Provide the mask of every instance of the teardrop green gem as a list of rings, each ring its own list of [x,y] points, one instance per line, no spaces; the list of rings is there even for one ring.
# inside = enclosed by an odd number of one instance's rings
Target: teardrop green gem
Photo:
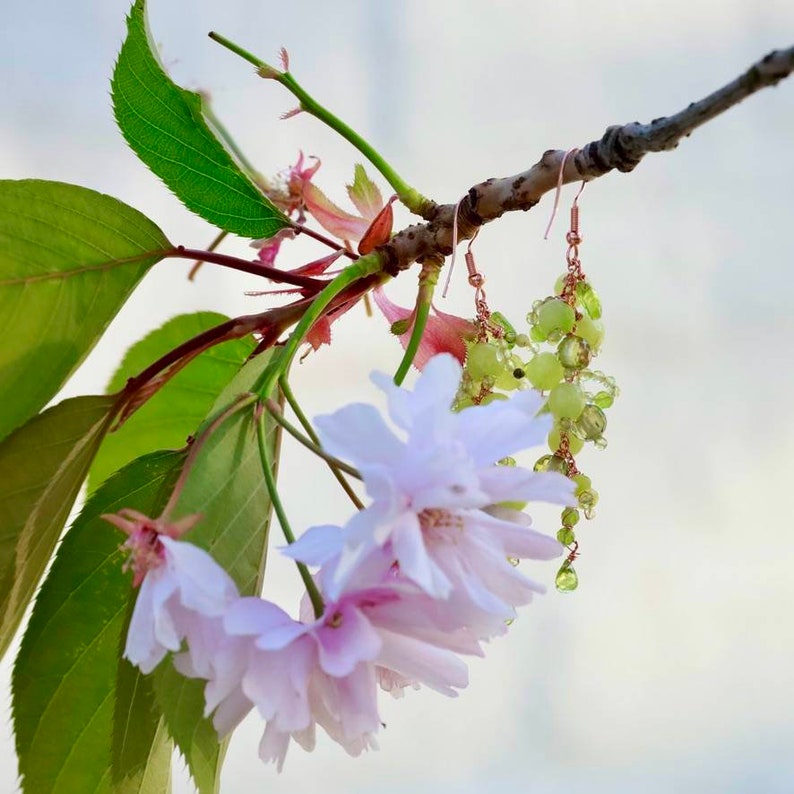
[[[556,589],[560,592],[573,592],[578,586],[578,576],[574,568],[567,562],[562,565],[556,576],[555,581]]]

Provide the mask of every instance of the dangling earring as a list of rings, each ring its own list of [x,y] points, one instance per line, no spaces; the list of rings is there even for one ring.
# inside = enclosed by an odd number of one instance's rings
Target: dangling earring
[[[525,366],[526,377],[535,388],[548,393],[547,408],[554,418],[554,424],[547,440],[551,453],[541,457],[534,465],[535,471],[557,471],[575,481],[578,507],[563,509],[557,538],[570,551],[554,579],[557,589],[563,592],[574,591],[578,585],[578,576],[572,564],[580,552],[575,530],[582,510],[586,519],[593,519],[598,493],[591,486],[591,479],[581,472],[574,457],[588,441],[601,450],[607,445],[603,434],[607,424],[605,410],[612,405],[619,392],[614,379],[588,366],[599,351],[604,337],[601,303],[584,272],[579,257],[579,246],[582,241],[579,229],[579,198],[584,188],[584,182],[571,205],[569,229],[567,233],[566,271],[555,284],[555,294],[535,303],[527,317],[535,354]],[[561,165],[553,213],[546,232],[547,237],[557,206],[565,161],[574,149],[566,153]],[[555,346],[554,352],[540,350],[540,344]]]

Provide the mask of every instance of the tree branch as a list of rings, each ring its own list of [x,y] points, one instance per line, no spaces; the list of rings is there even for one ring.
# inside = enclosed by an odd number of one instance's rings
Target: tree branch
[[[759,90],[776,84],[794,71],[794,47],[771,52],[736,79],[706,97],[671,116],[658,118],[647,124],[633,123],[609,127],[600,139],[587,144],[566,159],[562,183],[593,180],[613,170],[630,173],[647,153],[672,150],[696,129]],[[460,203],[458,213],[458,240],[470,239],[478,228],[507,212],[519,210],[526,211],[535,206],[543,195],[556,187],[565,151],[548,149],[531,169],[511,177],[493,178],[472,187]],[[383,258],[385,271],[394,277],[415,262],[441,254],[445,256],[452,253],[452,227],[456,204],[432,204],[423,216],[428,223],[409,226],[377,249]]]

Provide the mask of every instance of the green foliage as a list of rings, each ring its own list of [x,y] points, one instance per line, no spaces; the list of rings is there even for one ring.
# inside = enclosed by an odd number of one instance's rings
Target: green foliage
[[[13,181],[1,180],[0,185],[0,407],[0,439],[35,415],[57,392],[89,352],[147,270],[162,257],[159,252],[172,247],[158,227],[139,212],[113,198],[78,186],[38,180]]]
[[[160,794],[169,790],[171,745],[154,704],[151,683],[119,657],[134,596],[130,575],[122,570],[123,558],[119,548],[124,536],[100,516],[129,506],[151,515],[159,514],[185,459],[184,452],[159,452],[134,461],[106,482],[90,499],[61,544],[52,567],[40,591],[15,664],[13,679],[13,713],[24,794],[119,794]]]
[[[102,438],[109,426],[114,398],[107,396],[87,396],[67,400],[35,417],[0,443],[0,606],[0,656],[6,650],[49,560],[64,524]]]
[[[113,107],[118,124],[126,140],[142,161],[151,168],[189,209],[219,228],[248,238],[266,238],[288,225],[287,219],[249,180],[211,130],[202,113],[202,100],[199,94],[182,89],[170,80],[156,54],[156,48],[149,35],[144,0],[136,0],[128,18],[128,33],[117,62],[112,81]]]
[[[181,447],[201,423],[221,391],[235,375],[255,346],[253,339],[249,337],[222,343],[203,352],[175,375],[119,428],[104,439],[90,472],[89,482],[91,490],[132,459],[154,450]],[[200,312],[174,318],[136,343],[127,353],[108,386],[108,391],[113,393],[123,388],[128,379],[171,350],[196,335],[227,320],[226,316],[212,312]]]
[[[258,592],[265,565],[271,504],[266,490],[255,430],[252,404],[248,405],[227,418],[212,434],[195,460],[174,514],[174,519],[200,512],[204,519],[184,538],[209,551],[215,559],[235,580],[242,594],[250,595]],[[166,718],[169,731],[185,757],[194,780],[201,794],[215,793],[218,789],[220,768],[225,747],[218,739],[210,720],[203,717],[203,682],[182,678],[168,665],[162,665],[154,672],[156,693]],[[236,395],[244,392],[267,364],[271,354],[266,353],[249,362],[227,388],[218,402],[224,406],[230,404]],[[278,458],[279,426],[272,422],[268,435],[274,460]]]

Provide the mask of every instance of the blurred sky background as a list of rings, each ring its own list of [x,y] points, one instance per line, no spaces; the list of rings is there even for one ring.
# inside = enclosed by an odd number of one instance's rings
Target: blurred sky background
[[[573,595],[540,597],[471,670],[471,686],[455,701],[424,691],[385,705],[381,751],[353,760],[324,737],[310,756],[293,746],[281,778],[255,755],[263,724],[253,716],[235,736],[225,769],[224,792],[322,791],[326,794],[472,794],[485,791],[567,794],[790,792],[794,789],[794,545],[790,523],[794,449],[794,394],[791,231],[794,218],[794,78],[711,121],[672,153],[649,156],[632,175],[611,174],[589,185],[581,198],[582,263],[604,304],[607,338],[597,366],[617,377],[623,394],[609,413],[608,450],[584,452],[578,459],[602,495],[595,520],[581,527],[580,589]],[[369,139],[417,189],[439,201],[455,202],[474,182],[518,172],[533,164],[545,149],[578,147],[600,136],[607,125],[668,115],[729,81],[771,49],[793,44],[794,6],[789,0],[481,2],[253,0],[150,0],[151,27],[172,75],[183,86],[210,91],[217,111],[262,173],[275,173],[295,161],[298,148],[324,161],[315,181],[341,204],[358,154],[310,116],[278,121],[295,103],[281,87],[255,78],[250,67],[205,37],[213,28],[275,63],[280,46],[290,49],[292,71],[310,92]],[[124,32],[125,0],[4,2],[0,41],[0,178],[36,177],[78,183],[115,196],[150,215],[174,242],[202,248],[215,236],[207,224],[190,214],[134,156],[114,127],[108,81]],[[263,299],[243,295],[261,282],[205,266],[195,284],[185,280],[189,264],[171,260],[154,268],[64,394],[101,392],[117,362],[121,349],[177,313],[207,308],[237,314],[260,310]],[[483,229],[474,248],[492,307],[520,322],[533,300],[549,295],[564,263],[567,210],[576,188],[567,187],[550,241],[542,241],[552,197],[528,214],[515,214]],[[295,389],[310,416],[375,394],[366,377],[373,368],[394,370],[402,353],[381,319],[355,311],[335,326],[334,343],[295,368]],[[287,444],[280,477],[295,527],[347,519],[347,506],[321,468],[311,469],[303,452]],[[0,794],[17,791],[7,689],[11,664],[3,662],[0,713]],[[293,609],[297,576],[277,563],[265,591]],[[471,314],[471,297],[461,260],[445,310]],[[286,266],[315,258],[320,250],[300,240],[281,261]],[[415,269],[388,290],[391,298],[407,304],[415,287]],[[551,586],[554,563],[525,568]],[[554,511],[539,511],[538,526],[556,531]],[[193,791],[177,760],[175,792]],[[224,249],[249,256],[244,240]]]

